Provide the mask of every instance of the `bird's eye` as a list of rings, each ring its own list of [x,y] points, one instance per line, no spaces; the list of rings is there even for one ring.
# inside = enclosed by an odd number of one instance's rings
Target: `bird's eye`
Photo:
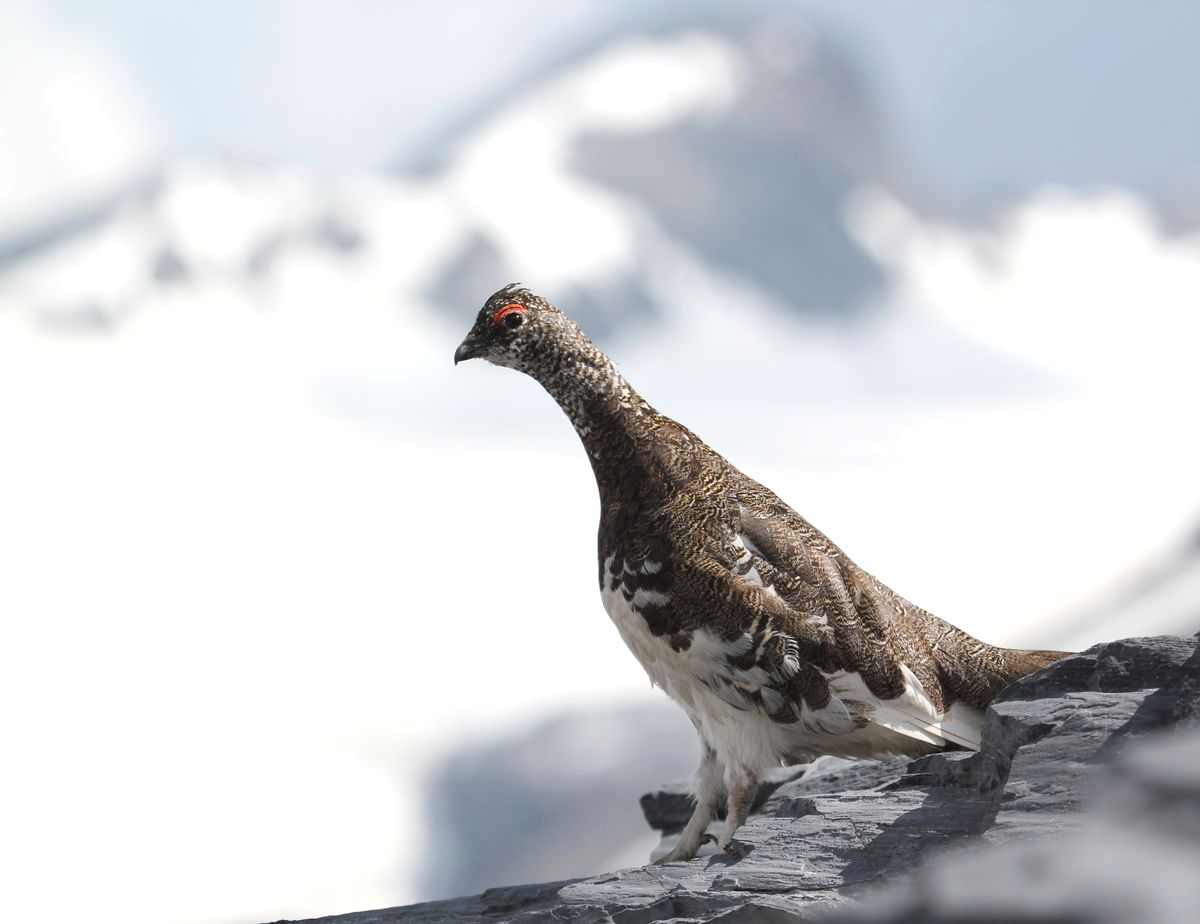
[[[518,303],[511,303],[498,309],[492,317],[492,327],[498,327],[503,323],[506,328],[513,329],[519,327],[524,321],[524,314],[527,310],[525,306]]]

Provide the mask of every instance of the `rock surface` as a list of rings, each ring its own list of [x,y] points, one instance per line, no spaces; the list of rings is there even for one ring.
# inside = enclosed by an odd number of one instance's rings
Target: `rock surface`
[[[1197,638],[1158,637],[1103,643],[1007,687],[986,712],[981,751],[884,762],[819,761],[802,771],[782,771],[760,790],[758,809],[739,834],[745,857],[707,856],[685,863],[629,869],[581,880],[490,889],[479,896],[320,919],[331,924],[391,924],[440,921],[541,922],[791,921],[820,919],[894,921],[1034,920],[1039,921],[1200,920],[1200,720],[1200,652]],[[642,798],[647,821],[670,843],[687,814],[686,797],[677,785]]]

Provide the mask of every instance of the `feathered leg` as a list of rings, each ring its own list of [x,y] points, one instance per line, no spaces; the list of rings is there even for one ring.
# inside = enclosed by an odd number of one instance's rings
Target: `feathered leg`
[[[727,802],[727,812],[724,827],[717,843],[718,850],[736,856],[739,851],[731,848],[732,836],[745,821],[757,790],[757,776],[749,771],[743,770],[735,775],[729,787]]]
[[[657,863],[669,863],[694,858],[705,839],[708,826],[714,816],[724,789],[724,766],[718,759],[716,753],[701,734],[701,760],[693,779],[695,808],[676,846]]]

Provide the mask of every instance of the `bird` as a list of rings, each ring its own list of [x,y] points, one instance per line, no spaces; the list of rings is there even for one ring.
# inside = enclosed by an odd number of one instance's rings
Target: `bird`
[[[699,734],[700,761],[692,781],[694,809],[676,844],[658,862],[689,861],[714,837],[707,832],[723,806],[725,818],[715,849],[735,858],[746,849],[733,836],[745,821],[761,779],[770,769],[812,761],[821,756],[882,759],[951,750],[979,750],[983,708],[1006,685],[1065,656],[1066,652],[1001,648],[987,644],[912,604],[854,563],[841,549],[769,489],[741,472],[683,425],[653,409],[566,312],[514,282],[489,296],[454,355],[455,364],[474,358],[523,372],[539,382],[566,414],[589,458],[599,493],[598,576],[603,604],[616,630],[654,683],[683,709]]]

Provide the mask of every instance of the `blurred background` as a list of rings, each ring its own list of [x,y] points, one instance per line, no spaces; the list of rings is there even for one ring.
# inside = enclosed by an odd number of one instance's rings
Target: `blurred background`
[[[453,369],[451,352],[492,290],[518,279],[576,316],[647,398],[792,503],[869,570],[924,607],[997,644],[1077,648],[1117,636],[1195,631],[1200,620],[1200,447],[1196,424],[1200,330],[1200,120],[1194,119],[1200,6],[1190,3],[765,0],[756,3],[319,0],[4,0],[0,8],[0,692],[4,699],[0,848],[7,915],[24,921],[249,922],[359,910],[642,863],[657,838],[641,821],[637,796],[693,764],[692,729],[648,682],[605,618],[595,586],[596,489],[571,427],[533,381],[477,362]]]

